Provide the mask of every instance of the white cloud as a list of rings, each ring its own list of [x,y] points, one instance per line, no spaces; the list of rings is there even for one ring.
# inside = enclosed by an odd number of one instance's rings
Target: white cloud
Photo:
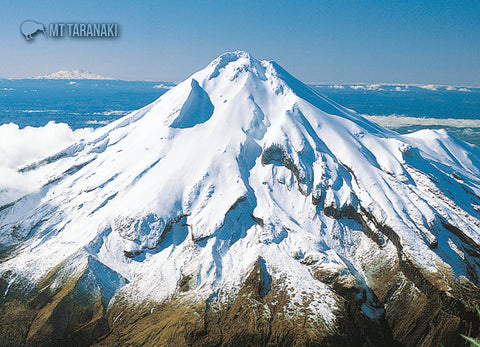
[[[111,122],[108,120],[99,121],[97,120],[89,120],[88,122],[87,120],[87,124],[94,125],[105,125]]]
[[[160,89],[169,89],[173,88],[173,86],[169,86],[162,84],[158,84],[160,85],[154,85],[153,88]]]
[[[330,85],[329,88],[338,89],[344,89],[346,88],[342,85],[334,84],[336,85]]]
[[[367,85],[367,89],[372,90],[381,90],[381,84],[369,84],[371,85]]]
[[[108,110],[110,111],[99,112],[95,112],[94,115],[102,115],[106,116],[115,115],[124,115],[128,113],[130,111],[116,110]]]
[[[84,136],[92,130],[86,129],[72,130],[67,124],[61,123],[50,122],[42,127],[27,127],[20,129],[18,125],[13,123],[0,125],[0,166],[5,166],[13,168],[17,168],[55,153],[61,150]]]
[[[444,127],[467,128],[480,128],[480,122],[475,119],[462,119],[448,118],[444,119],[430,118],[422,118],[402,116],[395,115],[385,116],[376,116],[362,115],[366,118],[382,126],[393,129],[402,127],[407,126],[440,126]]]
[[[26,127],[21,129],[15,123],[4,124],[0,126],[0,205],[18,198],[38,188],[39,181],[34,173],[26,174],[19,173],[18,169],[24,166],[54,154],[67,147],[88,134],[93,129],[86,129],[72,130],[67,124],[50,122],[42,127]]]
[[[417,86],[423,89],[434,91],[438,90],[437,89],[437,86],[433,84],[430,84],[426,85],[419,85]]]
[[[58,113],[61,111],[59,110],[21,110],[21,112],[26,113]]]
[[[350,85],[350,88],[356,90],[375,90],[382,91],[381,84],[364,84],[366,85],[360,84],[356,84],[358,85]]]

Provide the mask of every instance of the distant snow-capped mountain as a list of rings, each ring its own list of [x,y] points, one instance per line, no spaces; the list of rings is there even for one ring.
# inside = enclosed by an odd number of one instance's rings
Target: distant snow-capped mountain
[[[479,334],[474,305],[480,303],[480,150],[440,130],[422,131],[406,135],[387,130],[313,91],[274,62],[256,60],[245,52],[225,53],[149,105],[89,134],[87,138],[48,158],[21,169],[21,173],[39,183],[30,194],[0,207],[0,307],[0,342],[5,343],[16,337],[19,344],[73,343],[111,345],[397,345],[460,345],[460,333]]]
[[[107,80],[112,78],[110,78],[106,77],[92,73],[88,71],[82,70],[75,70],[71,71],[65,70],[60,70],[60,71],[50,74],[43,76],[38,76],[33,78],[36,79],[82,79]]]

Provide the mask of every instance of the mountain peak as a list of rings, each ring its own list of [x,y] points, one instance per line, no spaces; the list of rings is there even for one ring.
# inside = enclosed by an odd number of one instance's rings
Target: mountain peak
[[[182,312],[179,318],[198,323],[180,332],[169,323],[160,324],[163,336],[179,336],[180,341],[192,341],[215,330],[215,345],[236,343],[228,337],[264,334],[255,344],[277,344],[292,335],[304,344],[320,345],[339,340],[341,346],[378,340],[377,345],[392,345],[388,338],[393,335],[406,345],[429,345],[448,344],[435,321],[457,322],[473,316],[474,304],[480,302],[480,151],[441,132],[402,135],[382,128],[309,88],[275,63],[256,59],[244,51],[225,53],[149,105],[90,133],[87,138],[53,156],[21,169],[21,173],[39,184],[32,192],[0,207],[0,288],[10,290],[12,280],[34,288],[46,278],[58,279],[58,269],[75,280],[71,267],[83,266],[75,255],[87,253],[100,264],[87,286],[101,285],[102,278],[117,278],[119,285],[97,293],[114,292],[104,315],[117,318],[110,325],[113,337],[126,342],[125,331],[139,331],[150,322],[163,320],[161,313]],[[224,309],[217,327],[208,326],[212,311]],[[13,292],[1,301],[16,300],[20,296]],[[131,306],[150,308],[147,312],[132,310]],[[406,335],[404,327],[420,327]],[[289,330],[293,321],[302,330]],[[231,332],[241,326],[252,330]],[[351,317],[350,325],[343,324],[345,317]],[[309,335],[313,340],[299,340]],[[122,312],[132,312],[120,318]]]
[[[77,69],[72,71],[66,70],[61,70],[57,72],[41,76],[34,77],[34,79],[88,79],[103,80],[112,79],[107,77],[106,77],[92,73],[85,70]]]
[[[260,77],[258,71],[263,71],[268,64],[268,61],[261,61],[254,58],[248,52],[244,51],[233,51],[231,52],[227,52],[222,54],[211,62],[206,69],[210,71],[210,76],[209,74],[208,79],[212,79],[218,77],[222,69],[228,69],[235,73],[229,77],[235,78],[236,73],[247,72],[251,72],[255,74]]]
[[[244,59],[254,59],[249,52],[241,50],[234,50],[236,51],[231,51],[225,52],[219,55],[217,58],[212,61],[212,64],[220,60],[228,60],[232,61],[243,58]]]
[[[245,51],[239,50],[235,51],[225,52],[212,61],[209,65],[209,66],[220,67],[220,68],[224,67],[230,63],[240,60],[244,63],[256,61],[258,61],[250,55],[250,53]]]

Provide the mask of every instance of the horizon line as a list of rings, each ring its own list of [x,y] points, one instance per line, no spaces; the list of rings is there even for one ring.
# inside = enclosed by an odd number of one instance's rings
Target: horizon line
[[[410,83],[400,82],[331,82],[314,82],[311,81],[307,82],[301,82],[307,85],[330,86],[352,86],[356,85],[369,86],[375,85],[382,86],[400,86],[407,87],[411,86],[416,87],[422,87],[426,86],[441,87],[470,88],[479,89],[480,85],[448,84],[429,82],[414,82]],[[36,76],[34,77],[0,77],[0,80],[64,80],[66,81],[70,80],[108,81],[140,82],[154,82],[171,83],[176,85],[185,80],[179,81],[160,80],[152,79],[128,79],[111,77],[95,78],[45,78],[41,76]],[[76,70],[58,70],[61,71],[66,71],[71,72]]]

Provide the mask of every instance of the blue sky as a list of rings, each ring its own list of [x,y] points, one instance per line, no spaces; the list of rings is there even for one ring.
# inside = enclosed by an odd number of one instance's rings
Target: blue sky
[[[480,86],[480,1],[289,1],[198,1],[144,1],[136,3],[132,1],[4,1],[0,2],[0,77],[21,77],[51,73],[63,69],[85,69],[98,74],[124,79],[171,81],[181,81],[225,51],[240,49],[248,51],[257,58],[274,60],[304,82],[353,83],[357,82],[428,83]],[[45,23],[64,22],[118,22],[121,28],[121,37],[114,40],[71,39],[52,40],[37,36],[34,42],[26,42],[19,32],[19,24],[29,18]]]

